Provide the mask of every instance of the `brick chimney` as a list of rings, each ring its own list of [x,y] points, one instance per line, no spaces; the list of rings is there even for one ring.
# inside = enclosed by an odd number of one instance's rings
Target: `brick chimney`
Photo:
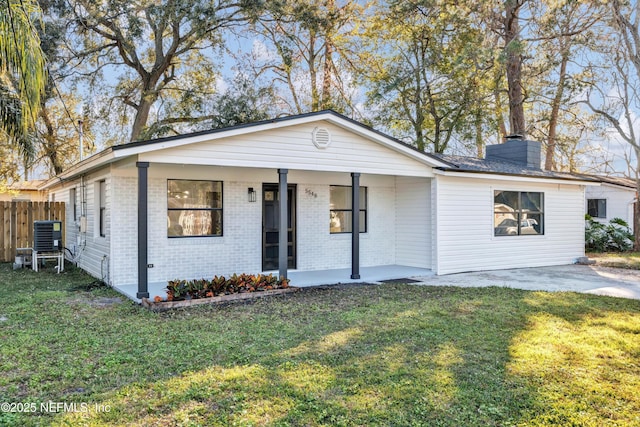
[[[505,137],[506,141],[501,144],[487,145],[485,160],[505,161],[525,166],[529,168],[541,169],[541,153],[542,147],[540,142],[527,140],[523,139],[521,135],[512,135]]]

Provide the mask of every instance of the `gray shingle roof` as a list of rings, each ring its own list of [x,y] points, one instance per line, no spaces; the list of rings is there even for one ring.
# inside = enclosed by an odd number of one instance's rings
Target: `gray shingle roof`
[[[560,172],[548,171],[540,169],[529,168],[521,164],[511,162],[481,159],[470,157],[441,154],[433,154],[437,157],[444,161],[454,164],[457,167],[447,168],[437,168],[443,170],[477,173],[482,173],[533,177],[572,180],[591,181],[597,181],[596,179],[583,175]]]
[[[631,189],[635,189],[636,185],[635,180],[629,178],[608,176],[592,175],[585,174],[581,176],[583,176],[605,183],[626,187]]]

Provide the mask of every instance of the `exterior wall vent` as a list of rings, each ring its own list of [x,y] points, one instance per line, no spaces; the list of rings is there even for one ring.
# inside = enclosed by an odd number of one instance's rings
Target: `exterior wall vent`
[[[318,149],[325,149],[330,145],[331,141],[331,136],[328,130],[325,128],[315,127],[312,133],[312,141]]]

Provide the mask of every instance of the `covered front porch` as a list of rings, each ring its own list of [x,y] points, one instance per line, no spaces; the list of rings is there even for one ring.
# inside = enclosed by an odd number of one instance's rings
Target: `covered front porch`
[[[130,157],[111,172],[128,185],[137,181],[137,193],[117,193],[119,207],[137,205],[137,236],[126,230],[111,238],[121,250],[112,248],[113,285],[126,290],[136,281],[135,299],[152,298],[164,288],[167,279],[178,278],[185,279],[261,271],[277,271],[276,275],[291,278],[293,286],[300,286],[384,280],[406,277],[412,273],[398,272],[389,267],[405,266],[420,268],[414,275],[429,274],[433,256],[431,190],[434,166],[441,166],[440,161],[368,129],[328,114],[322,120],[306,118],[299,123],[289,122],[275,130],[272,126],[237,129],[233,132],[198,135],[150,144],[117,149],[121,157],[130,152]],[[196,233],[195,223],[213,225]],[[323,135],[323,145],[317,141],[317,135]],[[138,257],[130,257],[134,247]]]
[[[291,286],[300,287],[357,283],[378,283],[386,280],[411,279],[435,275],[430,269],[398,265],[386,265],[382,266],[360,267],[360,279],[350,279],[351,269],[347,268],[308,271],[288,270],[288,277],[291,281]],[[128,285],[114,286],[114,289],[121,293],[132,300],[138,303],[142,301],[136,296],[138,289],[138,284],[126,284]],[[148,285],[148,290],[151,300],[156,296],[160,296],[166,299],[166,282],[150,282]],[[276,272],[264,272],[267,274]]]

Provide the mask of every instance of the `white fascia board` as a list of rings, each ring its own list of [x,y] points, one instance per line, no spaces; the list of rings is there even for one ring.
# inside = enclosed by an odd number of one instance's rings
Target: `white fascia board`
[[[111,149],[107,149],[76,164],[66,171],[48,180],[41,185],[39,189],[44,190],[49,188],[57,184],[74,178],[106,165],[114,161],[115,157],[113,152]]]
[[[434,174],[441,176],[465,178],[480,179],[504,181],[519,182],[545,183],[550,184],[579,185],[598,186],[601,185],[597,182],[578,180],[562,179],[543,177],[512,175],[470,172],[465,172],[445,171],[434,169]]]
[[[637,191],[636,190],[636,189],[625,185],[621,185],[609,182],[601,182],[601,185],[604,186],[614,187],[614,188],[628,191],[633,192]]]

